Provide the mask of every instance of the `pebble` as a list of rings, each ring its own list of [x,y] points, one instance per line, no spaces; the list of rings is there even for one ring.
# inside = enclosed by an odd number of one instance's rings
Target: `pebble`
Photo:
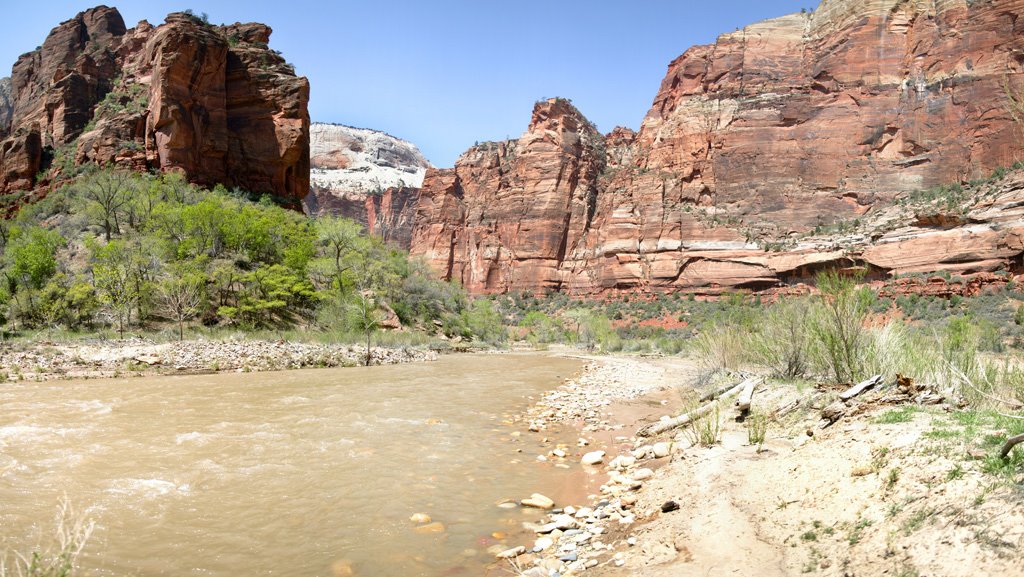
[[[602,463],[604,459],[605,453],[604,451],[594,451],[585,454],[581,459],[581,463],[585,465],[596,465]]]
[[[565,451],[561,449],[555,449],[550,453],[554,456],[560,458],[565,458],[567,455]]]
[[[671,443],[665,442],[660,442],[653,445],[652,450],[655,458],[661,458],[668,457],[671,453]]]
[[[554,540],[549,537],[541,537],[535,540],[533,550],[535,552],[541,552],[549,548],[554,544]]]
[[[415,527],[413,530],[417,533],[423,534],[440,533],[444,532],[446,529],[444,524],[439,522],[431,522],[426,524]]]
[[[619,456],[611,461],[610,466],[615,469],[625,469],[634,466],[637,460],[636,458],[630,455],[631,456]]]
[[[632,476],[634,480],[641,481],[647,480],[653,477],[653,470],[646,468],[641,468],[634,471]]]
[[[431,523],[432,519],[428,514],[422,513],[415,513],[408,519],[412,522],[418,524],[424,524]]]
[[[538,493],[534,493],[528,498],[522,500],[522,505],[526,507],[530,507],[542,509],[550,509],[554,507],[554,501],[543,495]]]

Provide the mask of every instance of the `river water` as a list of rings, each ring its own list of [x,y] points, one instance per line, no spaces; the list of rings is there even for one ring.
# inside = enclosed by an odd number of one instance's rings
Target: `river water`
[[[525,521],[539,519],[539,512],[497,507],[499,501],[541,492],[562,503],[580,502],[587,489],[586,473],[535,460],[544,451],[538,434],[514,437],[507,419],[582,367],[579,361],[538,355],[460,355],[433,362],[381,367],[85,381],[0,383],[0,551],[25,551],[52,536],[54,515],[62,496],[97,525],[82,559],[83,575],[246,577],[260,575],[333,577],[350,573],[376,577],[507,574],[507,569],[487,568],[493,557],[484,552]],[[418,534],[408,517],[421,511],[445,525],[444,532]],[[510,546],[524,542],[512,535],[504,540]],[[566,430],[563,439],[575,441],[574,431]]]

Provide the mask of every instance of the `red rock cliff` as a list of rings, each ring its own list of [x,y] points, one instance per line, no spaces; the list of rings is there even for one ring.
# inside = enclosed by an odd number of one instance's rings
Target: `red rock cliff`
[[[558,180],[517,169],[538,164],[554,168],[575,162],[580,152],[567,147],[536,152],[512,141],[489,156],[477,148],[466,153],[452,171],[433,171],[427,174],[413,238],[413,252],[427,256],[442,273],[463,281],[472,292],[554,288],[582,292],[643,288],[713,292],[739,287],[768,288],[799,279],[840,257],[815,250],[793,253],[800,237],[815,227],[871,214],[909,191],[974,178],[1024,157],[1020,128],[1007,111],[1005,88],[1024,89],[1024,0],[987,1],[825,0],[816,11],[768,20],[720,37],[714,45],[693,47],[673,62],[637,135],[618,129],[607,137],[596,173],[588,173],[585,200]],[[539,238],[559,238],[569,222],[579,223],[564,243],[534,243],[529,251],[516,250],[524,229]],[[489,219],[475,218],[467,206],[484,198]],[[500,168],[508,149],[517,153],[509,171]],[[767,245],[785,245],[789,254],[767,253]],[[898,269],[878,261],[882,272]],[[529,141],[537,131],[532,125],[524,139]],[[516,187],[502,184],[516,174]]]
[[[309,119],[307,109],[309,86],[278,54],[267,47],[271,31],[265,24],[209,25],[191,14],[173,13],[157,28],[144,21],[128,30],[117,10],[101,6],[80,14],[54,29],[39,49],[21,56],[12,71],[11,112],[6,139],[0,145],[0,192],[32,188],[37,173],[54,163],[111,162],[142,169],[181,170],[194,182],[207,185],[218,183],[282,197],[297,205],[309,190]]]
[[[554,99],[536,103],[528,131],[517,141],[478,144],[462,156],[452,170],[429,169],[421,191],[414,222],[412,251],[425,256],[447,278],[456,279],[473,292],[499,292],[528,289],[556,289],[561,286],[565,256],[580,250],[591,223],[599,176],[604,169],[603,138],[568,100]]]

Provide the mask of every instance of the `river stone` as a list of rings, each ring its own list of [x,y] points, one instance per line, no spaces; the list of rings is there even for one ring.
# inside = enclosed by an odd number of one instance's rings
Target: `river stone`
[[[439,522],[432,522],[427,524],[418,526],[414,528],[414,532],[422,534],[439,533],[443,533],[445,530],[445,525]]]
[[[410,517],[410,521],[417,524],[426,524],[431,523],[432,519],[428,514],[422,513],[415,513]]]
[[[605,452],[600,450],[587,453],[582,457],[581,463],[585,465],[596,465],[602,463],[604,459]]]
[[[654,444],[652,450],[655,458],[661,458],[668,457],[671,453],[671,444],[667,442],[661,442]]]
[[[496,555],[496,558],[501,559],[510,559],[516,557],[523,554],[526,550],[524,546],[518,546],[513,548],[504,550]]]
[[[536,539],[533,547],[534,552],[541,552],[549,548],[554,544],[554,540],[549,537],[541,537]]]
[[[564,450],[560,449],[556,449],[552,451],[552,455],[559,458],[565,458],[567,454]]]
[[[648,468],[641,468],[634,471],[633,476],[634,480],[643,481],[649,479],[653,476],[653,471]]]
[[[554,507],[554,501],[543,495],[538,493],[534,493],[529,498],[521,500],[522,505],[526,507],[530,507],[542,509],[550,509]]]
[[[620,455],[611,461],[610,466],[616,469],[623,469],[631,467],[636,463],[636,457],[629,455]]]

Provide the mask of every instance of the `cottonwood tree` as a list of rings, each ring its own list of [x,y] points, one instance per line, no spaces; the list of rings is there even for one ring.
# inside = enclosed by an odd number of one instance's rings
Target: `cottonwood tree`
[[[136,266],[133,258],[136,254],[126,242],[121,240],[114,240],[102,246],[92,245],[92,271],[95,285],[101,302],[109,310],[117,324],[120,338],[123,338],[125,326],[130,324],[132,310],[136,307],[140,297],[140,288],[135,274]]]
[[[185,322],[194,318],[200,313],[203,302],[204,282],[202,275],[195,273],[184,273],[165,276],[158,284],[156,293],[158,309],[164,317],[174,321],[178,325],[179,341],[183,339],[183,328]]]
[[[85,202],[85,212],[103,228],[105,240],[110,242],[114,233],[120,235],[120,216],[132,198],[133,182],[133,176],[127,172],[119,170],[103,170],[94,173],[82,181],[77,190],[80,196]]]

